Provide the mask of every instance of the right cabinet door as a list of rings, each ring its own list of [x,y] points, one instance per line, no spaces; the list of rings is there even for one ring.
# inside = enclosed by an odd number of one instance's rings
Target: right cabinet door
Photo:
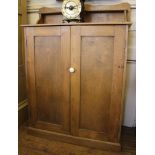
[[[72,135],[93,139],[98,140],[104,140],[108,141],[115,142],[119,141],[119,137],[121,124],[122,106],[122,95],[123,91],[124,72],[126,53],[126,41],[127,27],[122,25],[118,26],[112,25],[106,25],[102,26],[71,26],[71,66],[75,68],[75,72],[71,76],[71,129]]]

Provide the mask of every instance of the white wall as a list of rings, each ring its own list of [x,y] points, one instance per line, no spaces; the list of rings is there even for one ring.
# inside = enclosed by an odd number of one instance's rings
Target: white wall
[[[136,126],[136,84],[136,63],[134,62],[129,62],[131,63],[127,63],[127,73],[126,80],[125,97],[124,118],[123,125],[127,126],[132,127]],[[133,23],[129,30],[129,38],[128,55],[128,59],[132,60],[136,60],[136,41],[135,43],[136,35],[136,18],[135,20],[136,12],[136,1],[134,0],[86,0],[86,3],[105,4],[114,4],[123,2],[127,2],[131,4],[131,20]],[[44,7],[49,7],[60,6],[61,4],[61,2],[57,2],[56,0],[27,0],[28,21],[28,23],[33,24],[35,24],[39,17],[38,13],[37,13],[39,8]]]
[[[128,126],[131,127],[136,126],[136,103],[135,105],[136,97],[136,87],[135,89],[136,83],[136,78],[135,80],[136,74],[136,67],[135,63],[128,63],[127,66],[126,84],[125,91],[125,101],[124,116],[125,116],[124,119],[124,126]]]

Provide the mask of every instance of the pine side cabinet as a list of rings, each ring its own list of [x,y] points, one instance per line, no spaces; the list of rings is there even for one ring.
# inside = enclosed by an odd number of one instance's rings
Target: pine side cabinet
[[[61,8],[57,7],[51,8],[40,8],[40,18],[36,25],[23,25],[25,36],[25,49],[27,86],[29,109],[29,124],[28,129],[29,133],[48,138],[49,139],[95,148],[102,149],[119,151],[121,147],[120,142],[120,136],[123,111],[123,92],[125,75],[127,48],[127,44],[128,28],[130,24],[130,6],[126,3],[114,5],[95,5],[85,4],[84,23],[62,23],[62,19]]]

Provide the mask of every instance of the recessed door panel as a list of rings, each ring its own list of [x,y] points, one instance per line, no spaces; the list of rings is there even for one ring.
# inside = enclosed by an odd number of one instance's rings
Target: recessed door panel
[[[114,49],[113,48],[114,38],[112,37],[101,37],[93,36],[95,37],[88,36],[90,37],[82,37],[81,40],[81,64],[80,95],[81,93],[80,102],[80,129],[86,129],[94,131],[102,132],[106,132],[108,121],[108,117],[109,105],[111,101],[111,89],[112,83],[113,57],[113,53]]]
[[[62,98],[63,92],[64,90],[62,89],[63,85],[63,80],[62,76],[63,70],[63,66],[61,54],[61,37],[59,36],[48,36],[46,37],[35,37],[35,66],[36,86],[37,99],[38,109],[38,120],[55,124],[61,124],[63,120],[62,111],[61,112],[62,106]]]

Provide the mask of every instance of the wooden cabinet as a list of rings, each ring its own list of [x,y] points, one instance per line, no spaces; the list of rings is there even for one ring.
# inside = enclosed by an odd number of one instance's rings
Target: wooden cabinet
[[[25,27],[26,61],[27,81],[29,101],[29,132],[35,134],[56,140],[60,140],[66,142],[98,148],[118,150],[120,149],[119,139],[120,135],[123,104],[122,106],[123,88],[126,59],[127,36],[128,22],[122,23],[101,23],[57,24],[30,25]]]

